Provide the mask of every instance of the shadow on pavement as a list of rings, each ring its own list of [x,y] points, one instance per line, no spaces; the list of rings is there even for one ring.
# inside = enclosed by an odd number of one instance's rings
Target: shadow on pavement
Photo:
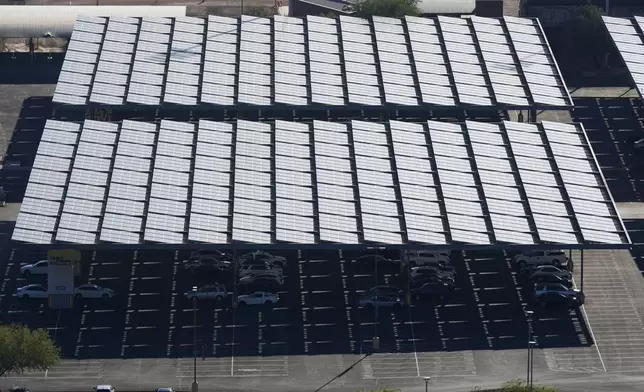
[[[644,188],[644,156],[641,152],[637,153],[633,147],[634,142],[644,137],[643,127],[644,111],[641,100],[625,98],[576,98],[575,103],[575,108],[572,112],[572,121],[583,123],[594,151],[613,196],[616,202],[643,202]]]
[[[51,116],[52,110],[51,97],[30,97],[24,101],[3,162],[4,166],[0,173],[0,184],[4,187],[7,197],[7,202],[21,202],[24,195],[25,190],[46,120]]]
[[[56,84],[59,76],[64,58],[64,53],[52,53],[51,57],[48,53],[35,53],[33,59],[33,65],[29,53],[13,53],[0,53],[0,68],[3,70],[0,73],[0,84]]]
[[[311,252],[275,251],[288,259],[284,272],[285,284],[279,291],[280,301],[274,306],[249,306],[235,310],[225,301],[219,304],[201,300],[197,305],[197,349],[199,357],[269,357],[274,356],[366,353],[371,351],[374,334],[381,338],[378,352],[394,353],[521,349],[527,346],[529,324],[525,312],[530,306],[531,289],[524,287],[502,252],[454,254],[452,263],[457,271],[456,290],[442,301],[418,302],[399,310],[381,309],[378,314],[357,304],[360,293],[377,284],[404,282],[398,265],[381,265],[376,275],[372,264],[355,262],[356,255],[348,252],[322,251]],[[17,248],[12,253],[12,263],[4,256],[0,269],[8,274],[7,284],[2,288],[7,300],[2,302],[2,323],[23,322],[33,327],[48,328],[68,358],[143,358],[192,357],[194,304],[183,296],[194,285],[200,286],[218,281],[230,285],[231,276],[189,273],[180,268],[180,261],[187,255],[155,250],[139,251],[135,262],[132,252],[108,251],[84,255],[86,261],[77,283],[91,282],[116,290],[117,297],[104,301],[80,301],[70,310],[50,310],[42,303],[11,298],[15,288],[29,282],[20,276],[18,265],[40,259],[44,255]],[[531,325],[533,337],[541,348],[586,346],[592,344],[583,319],[578,311],[562,309],[535,309]]]

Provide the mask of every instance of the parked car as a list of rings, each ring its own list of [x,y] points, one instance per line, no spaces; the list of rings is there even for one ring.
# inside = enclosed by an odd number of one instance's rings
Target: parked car
[[[196,291],[189,291],[184,294],[185,297],[191,301],[194,297],[198,300],[213,300],[220,301],[228,296],[225,286],[222,284],[214,284],[212,285],[207,285],[197,289]]]
[[[393,260],[388,258],[381,255],[370,253],[364,253],[359,256],[355,258],[356,263],[367,265],[373,265],[376,263],[381,266],[385,265],[389,266],[397,263]]]
[[[569,308],[574,308],[579,307],[582,303],[578,296],[572,296],[556,292],[546,292],[535,296],[535,301],[542,307],[552,306],[563,305]]]
[[[534,294],[535,298],[548,293],[556,293],[570,297],[575,297],[579,299],[582,304],[583,302],[583,294],[579,290],[575,289],[571,289],[562,284],[556,283],[545,283],[541,284],[537,284],[535,287]]]
[[[454,267],[443,267],[435,265],[427,265],[429,266],[413,267],[411,269],[411,275],[412,279],[418,276],[425,274],[430,273],[430,274],[434,272],[441,275],[447,275],[454,276],[456,272]]]
[[[232,261],[232,254],[222,252],[218,250],[211,250],[201,249],[203,250],[198,250],[191,253],[189,259],[198,259],[204,257],[213,258],[224,261]]]
[[[48,292],[47,288],[42,285],[38,284],[30,284],[25,286],[21,287],[16,290],[16,296],[21,299],[38,298],[48,298]]]
[[[263,274],[271,274],[279,276],[283,276],[283,270],[280,268],[273,265],[267,264],[263,264],[256,265],[253,264],[249,265],[241,265],[238,269],[238,276],[242,277],[250,275]]]
[[[393,296],[404,297],[404,291],[394,286],[388,286],[382,285],[384,286],[376,286],[364,292],[362,296],[380,295],[389,296]]]
[[[176,391],[172,388],[168,387],[161,387],[163,388],[158,388],[154,391],[157,392],[174,392]]]
[[[359,301],[359,305],[366,308],[379,307],[391,308],[398,309],[402,307],[403,303],[402,298],[394,296],[378,295],[369,295],[367,296],[363,296]]]
[[[439,265],[444,266],[450,264],[450,257],[449,253],[445,252],[435,252],[422,250],[420,251],[407,251],[404,255],[405,260],[410,262],[411,265],[421,266],[426,265]]]
[[[30,389],[25,387],[12,387],[8,389],[8,392],[30,392]]]
[[[532,251],[526,252],[516,255],[513,259],[515,263],[517,263],[522,269],[528,265],[545,265],[549,264],[560,268],[567,266],[568,259],[563,251],[559,250],[539,250],[537,251]]]
[[[188,259],[183,261],[183,267],[188,270],[192,272],[213,271],[218,272],[218,271],[225,272],[231,271],[233,266],[232,262],[227,260],[223,260],[216,258],[208,256],[198,258],[194,259]]]
[[[278,294],[266,292],[256,292],[246,295],[242,295],[238,296],[238,305],[240,306],[251,305],[274,304],[278,302],[279,298]]]
[[[240,264],[250,264],[249,261],[258,262],[264,262],[282,267],[286,265],[287,260],[285,257],[273,255],[267,252],[261,251],[259,250],[254,252],[244,254],[238,258]]]
[[[422,284],[435,281],[454,284],[455,280],[455,276],[453,275],[441,273],[440,271],[434,270],[424,270],[412,277],[411,278],[411,286],[418,286]]]
[[[536,284],[561,284],[570,289],[574,286],[572,280],[565,279],[561,277],[554,275],[549,275],[545,274],[531,277],[531,283]]]
[[[114,290],[108,288],[104,288],[100,286],[92,284],[83,284],[76,288],[74,292],[75,298],[80,299],[88,299],[105,298],[103,299],[111,298],[115,296]]]
[[[531,278],[536,276],[547,275],[554,275],[568,280],[572,280],[572,273],[567,270],[559,268],[553,265],[540,265],[532,267],[529,266],[520,270],[520,274],[529,276]]]
[[[417,299],[432,297],[437,297],[441,299],[453,289],[454,285],[449,283],[441,282],[429,282],[421,285],[422,286],[417,286],[411,289],[411,293]]]
[[[279,287],[284,284],[283,276],[271,273],[260,273],[256,274],[253,274],[242,277],[238,279],[238,285],[242,285],[257,284],[263,281],[269,281],[273,283]]]
[[[417,287],[421,286],[426,283],[445,283],[449,284],[453,286],[455,285],[454,281],[454,277],[450,276],[444,276],[437,274],[429,274],[427,275],[422,275],[415,278],[411,280],[411,288]]]
[[[48,260],[41,260],[32,264],[28,264],[21,267],[20,271],[25,277],[29,277],[31,275],[48,275]]]
[[[99,385],[95,387],[94,386],[94,391],[97,392],[116,392],[115,388],[113,386],[109,385]]]

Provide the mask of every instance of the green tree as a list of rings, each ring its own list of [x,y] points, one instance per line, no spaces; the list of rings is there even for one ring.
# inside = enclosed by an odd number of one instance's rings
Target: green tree
[[[244,15],[260,17],[271,17],[277,14],[276,7],[258,6],[252,6],[250,7],[246,7],[243,12]]]
[[[354,6],[355,16],[364,17],[376,16],[393,17],[403,17],[407,15],[416,16],[420,14],[420,11],[417,5],[419,0],[359,0]]]
[[[579,62],[582,69],[595,69],[607,67],[609,55],[613,50],[613,45],[607,31],[602,19],[603,11],[600,7],[590,4],[579,7],[571,19],[567,24],[567,32],[569,53],[575,57]]]
[[[51,339],[47,330],[43,329],[31,330],[27,327],[20,325],[11,325],[9,326],[0,326],[0,377],[12,373],[20,373],[31,370],[46,370],[60,361],[60,350]]]

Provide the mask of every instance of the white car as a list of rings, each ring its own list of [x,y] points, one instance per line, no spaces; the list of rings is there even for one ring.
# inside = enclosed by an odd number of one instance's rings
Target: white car
[[[16,296],[21,299],[38,298],[48,298],[48,293],[47,288],[42,285],[38,284],[30,284],[25,286],[21,287],[16,290]]]
[[[214,285],[210,285],[204,286],[200,288],[196,291],[190,291],[185,293],[185,297],[190,300],[194,298],[201,300],[213,300],[220,301],[227,297],[227,292],[224,286],[219,284]]]
[[[263,292],[256,292],[246,295],[242,295],[238,296],[238,306],[252,305],[273,304],[278,302],[279,298],[278,294]]]
[[[402,307],[403,303],[400,297],[396,297],[380,295],[366,295],[359,300],[359,305],[366,308],[375,307],[392,307],[396,309]]]
[[[523,268],[529,265],[543,265],[550,264],[559,267],[566,266],[568,259],[563,251],[559,250],[539,250],[537,251],[531,251],[522,253],[515,256],[513,260],[522,268]]]
[[[272,265],[266,264],[255,264],[245,265],[245,264],[240,266],[238,271],[239,277],[243,277],[252,275],[263,274],[267,274],[276,275],[280,277],[283,276],[283,270],[280,268]]]
[[[108,288],[104,288],[100,286],[92,284],[85,284],[81,285],[75,289],[75,297],[78,298],[88,299],[105,298],[111,298],[115,296],[114,290]]]
[[[94,386],[94,391],[97,392],[115,392],[115,388],[113,386],[109,385],[99,385],[95,387]]]
[[[27,277],[31,275],[44,275],[48,274],[48,260],[42,260],[35,263],[22,266],[20,270],[23,275]]]
[[[450,265],[450,255],[446,252],[441,252],[419,251],[410,251],[405,254],[405,259],[410,262],[410,264],[419,266],[424,265],[430,265],[434,264],[445,265]]]

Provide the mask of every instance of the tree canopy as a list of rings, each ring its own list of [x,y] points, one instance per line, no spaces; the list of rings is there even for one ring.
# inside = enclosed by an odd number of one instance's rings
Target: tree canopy
[[[585,5],[578,8],[569,22],[567,32],[569,43],[569,48],[576,58],[589,65],[599,68],[604,67],[606,63],[608,54],[613,50],[612,43],[602,20],[603,10],[595,5]]]
[[[420,14],[420,11],[417,5],[419,0],[360,0],[354,6],[355,16],[362,17],[376,16],[393,17],[403,17],[407,15],[416,16]]]
[[[31,370],[46,370],[60,361],[60,350],[51,339],[47,330],[41,329],[31,331],[27,326],[17,325],[10,325],[8,326],[0,326],[0,377],[12,373],[20,373]]]

